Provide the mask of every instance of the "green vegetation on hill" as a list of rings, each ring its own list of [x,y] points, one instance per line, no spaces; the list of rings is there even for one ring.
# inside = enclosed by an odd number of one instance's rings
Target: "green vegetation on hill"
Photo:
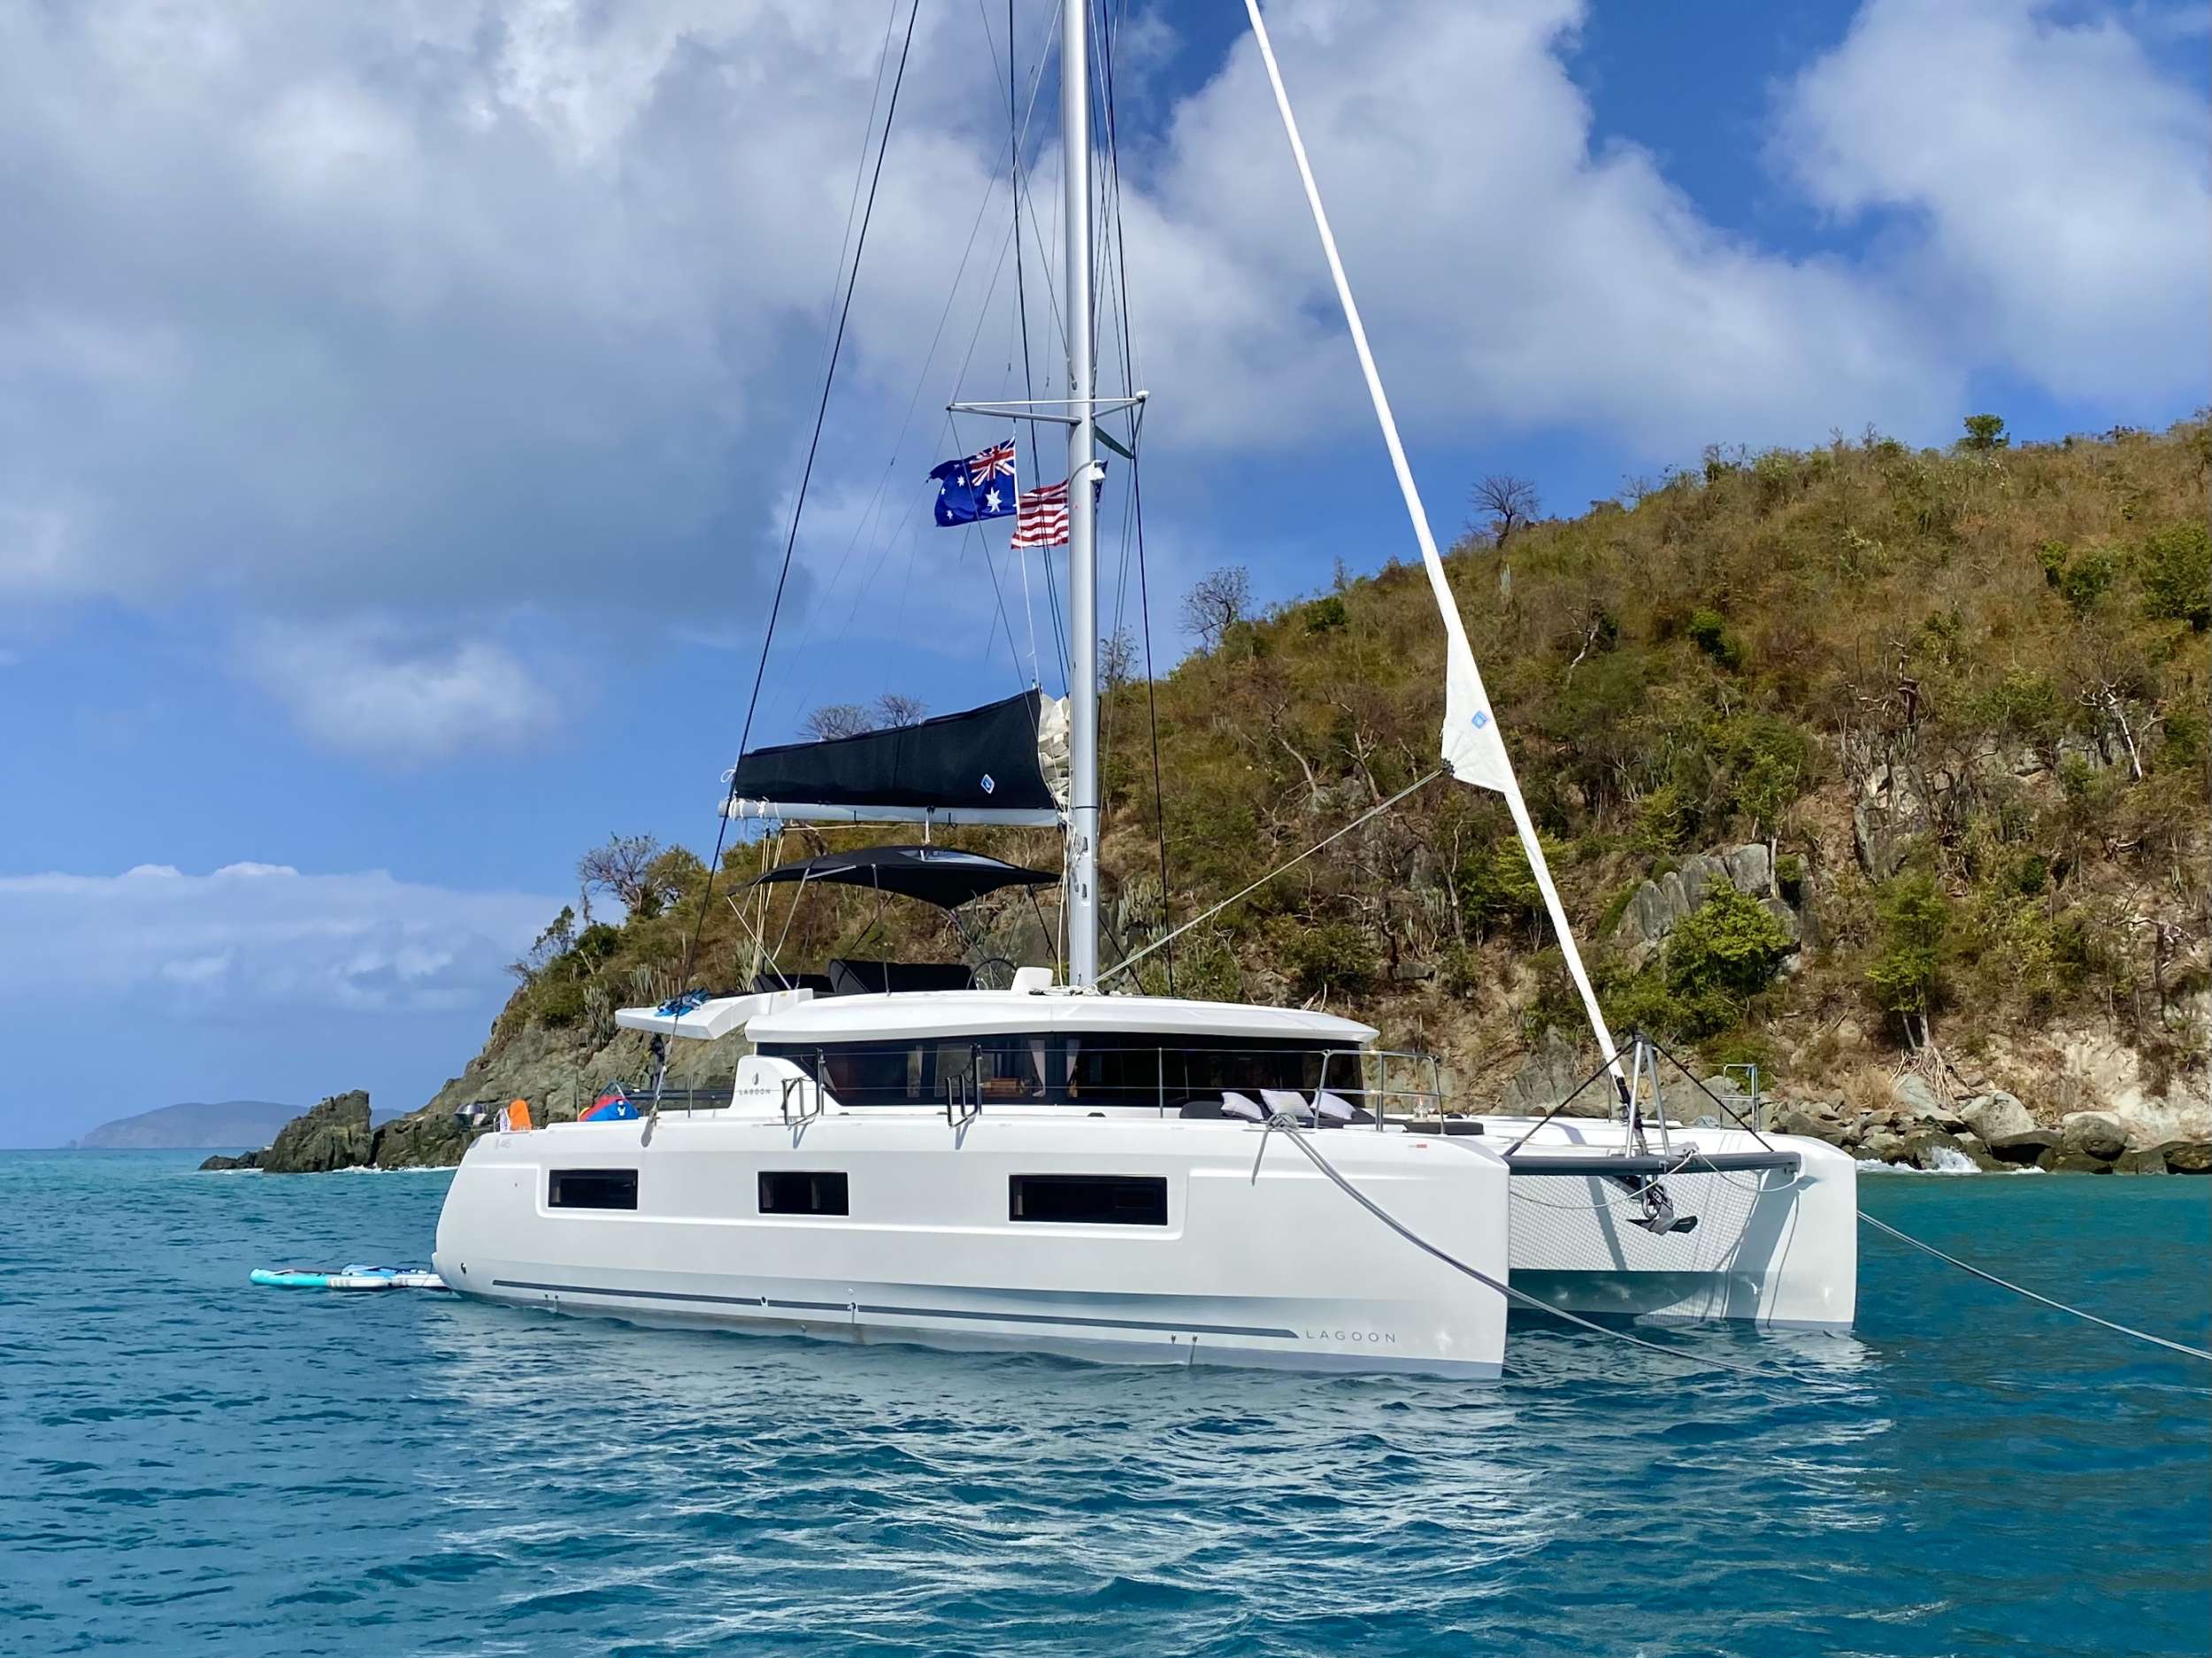
[[[2207,971],[2208,626],[2212,625],[2208,425],[2018,446],[1979,416],[1952,450],[1914,450],[1876,434],[1810,451],[1726,452],[1571,520],[1514,521],[1509,537],[1470,536],[1448,558],[1452,583],[1556,875],[1615,1020],[1696,1045],[1707,1061],[1755,1057],[1797,1086],[1823,1088],[1933,1040],[1953,1053],[2022,1053],[2054,1028],[2093,1029],[2137,1055],[2154,1085],[2201,1055]],[[1440,633],[1419,564],[1397,562],[1260,617],[1223,620],[1215,642],[1156,683],[1171,892],[1161,894],[1144,683],[1117,683],[1104,713],[1110,958],[1210,904],[1433,770],[1441,705]],[[1580,1024],[1532,882],[1498,800],[1440,780],[1177,942],[1173,985],[1181,994],[1323,1002],[1449,1055],[1465,1086],[1493,1081],[1548,1026]],[[603,1037],[614,1008],[671,994],[698,913],[705,869],[690,852],[641,847],[619,926],[565,916],[529,959],[495,1038],[532,1025]],[[787,968],[817,968],[828,954],[955,957],[961,941],[931,910],[816,888],[788,922],[789,888],[765,905],[739,885],[763,863],[870,838],[790,831],[780,848],[732,849],[705,919],[694,981],[723,989],[745,983],[764,942]],[[1699,853],[1761,842],[1771,856],[1769,896],[1716,889],[1658,940],[1623,938],[1642,883],[1695,865]],[[975,923],[990,955],[1048,961],[1054,902],[1002,894]],[[979,849],[1056,867],[1054,838],[1013,833],[963,837]],[[1168,987],[1164,952],[1133,974],[1149,990]]]

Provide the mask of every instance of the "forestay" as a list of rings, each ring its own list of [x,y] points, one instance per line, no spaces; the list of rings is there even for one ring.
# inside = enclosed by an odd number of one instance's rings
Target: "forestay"
[[[1582,962],[1487,698],[1356,307],[1301,137],[1257,0],[1246,0],[1248,13],[1438,606],[1447,635],[1446,709],[1440,739],[1442,759],[1455,779],[1493,790],[1503,795],[1540,889],[1567,967],[1614,1076],[1624,1083],[1615,1046]]]

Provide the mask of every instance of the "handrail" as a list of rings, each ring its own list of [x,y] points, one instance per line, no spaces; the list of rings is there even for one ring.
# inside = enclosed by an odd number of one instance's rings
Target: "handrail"
[[[1441,1114],[1447,1099],[1437,1056],[1419,1051],[1325,1046],[1189,1047],[1173,1043],[1102,1043],[1080,1035],[1072,1048],[1058,1045],[1065,1033],[1010,1032],[999,1037],[959,1036],[803,1047],[761,1055],[796,1063],[825,1093],[834,1089],[848,1109],[939,1103],[957,1125],[992,1104],[1151,1109],[1162,1116],[1224,1093],[1280,1087],[1308,1094],[1331,1092],[1371,1109],[1379,1128],[1390,1108]],[[928,1069],[898,1066],[896,1078],[871,1083],[849,1077],[841,1090],[830,1073],[833,1061],[893,1062],[917,1054]],[[1074,1056],[1140,1061],[1114,1081],[1084,1083],[1062,1063]],[[1238,1076],[1239,1061],[1266,1062],[1266,1071]],[[1393,1061],[1410,1071],[1413,1086],[1395,1085]],[[1049,1060],[1029,1046],[1041,1037],[1054,1042]],[[1005,1067],[999,1075],[987,1076],[982,1061],[988,1055]],[[1359,1067],[1355,1079],[1343,1079],[1339,1070],[1348,1057]],[[989,1091],[994,1082],[1018,1089],[1001,1100]]]

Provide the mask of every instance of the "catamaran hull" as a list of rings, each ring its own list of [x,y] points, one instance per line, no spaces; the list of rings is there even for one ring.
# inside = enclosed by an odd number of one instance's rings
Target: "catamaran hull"
[[[869,1111],[821,1116],[800,1126],[719,1113],[643,1123],[571,1125],[480,1140],[457,1171],[440,1221],[434,1263],[449,1287],[487,1301],[656,1324],[710,1327],[957,1349],[1024,1349],[1104,1361],[1495,1378],[1503,1361],[1504,1302],[1499,1293],[1417,1251],[1362,1214],[1285,1141],[1241,1125],[986,1117],[957,1128],[939,1113]],[[1356,1186],[1463,1262],[1502,1283],[1507,1270],[1508,1171],[1495,1155],[1461,1156],[1435,1140],[1344,1131],[1317,1138]],[[1165,1224],[1040,1224],[1009,1213],[1014,1177],[1102,1175],[1163,1181]],[[763,1215],[760,1176],[779,1171],[844,1174],[849,1215]],[[636,1209],[557,1209],[549,1201],[555,1171],[636,1171]]]
[[[1668,1156],[1679,1159],[1686,1145],[1725,1165],[1777,1154],[1794,1160],[1794,1168],[1731,1167],[1703,1172],[1694,1161],[1679,1172],[1628,1177],[1516,1172],[1511,1187],[1511,1282],[1516,1288],[1554,1306],[1579,1314],[1686,1321],[1731,1319],[1784,1328],[1849,1329],[1856,1314],[1856,1165],[1848,1155],[1817,1140],[1744,1131],[1676,1128]],[[1565,1156],[1622,1151],[1627,1132],[1617,1122],[1556,1119],[1529,1139],[1520,1155],[1553,1169]],[[1655,1178],[1678,1217],[1696,1217],[1696,1225],[1658,1234],[1634,1223],[1645,1213],[1634,1189]],[[1527,1119],[1485,1118],[1486,1139],[1502,1150],[1536,1126]]]

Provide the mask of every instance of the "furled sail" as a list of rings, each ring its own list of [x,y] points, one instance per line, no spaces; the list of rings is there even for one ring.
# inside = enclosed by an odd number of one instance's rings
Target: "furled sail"
[[[1060,823],[1066,787],[1066,716],[1063,705],[1033,689],[994,703],[909,725],[835,739],[757,748],[741,756],[732,781],[728,813],[734,817],[864,823],[918,822],[1046,825]]]
[[[1615,1045],[1579,954],[1493,714],[1337,249],[1256,0],[1246,0],[1248,13],[1419,548],[1447,634],[1446,710],[1440,743],[1443,763],[1458,781],[1499,792],[1504,797],[1548,909],[1566,964],[1605,1058],[1625,1086]]]

